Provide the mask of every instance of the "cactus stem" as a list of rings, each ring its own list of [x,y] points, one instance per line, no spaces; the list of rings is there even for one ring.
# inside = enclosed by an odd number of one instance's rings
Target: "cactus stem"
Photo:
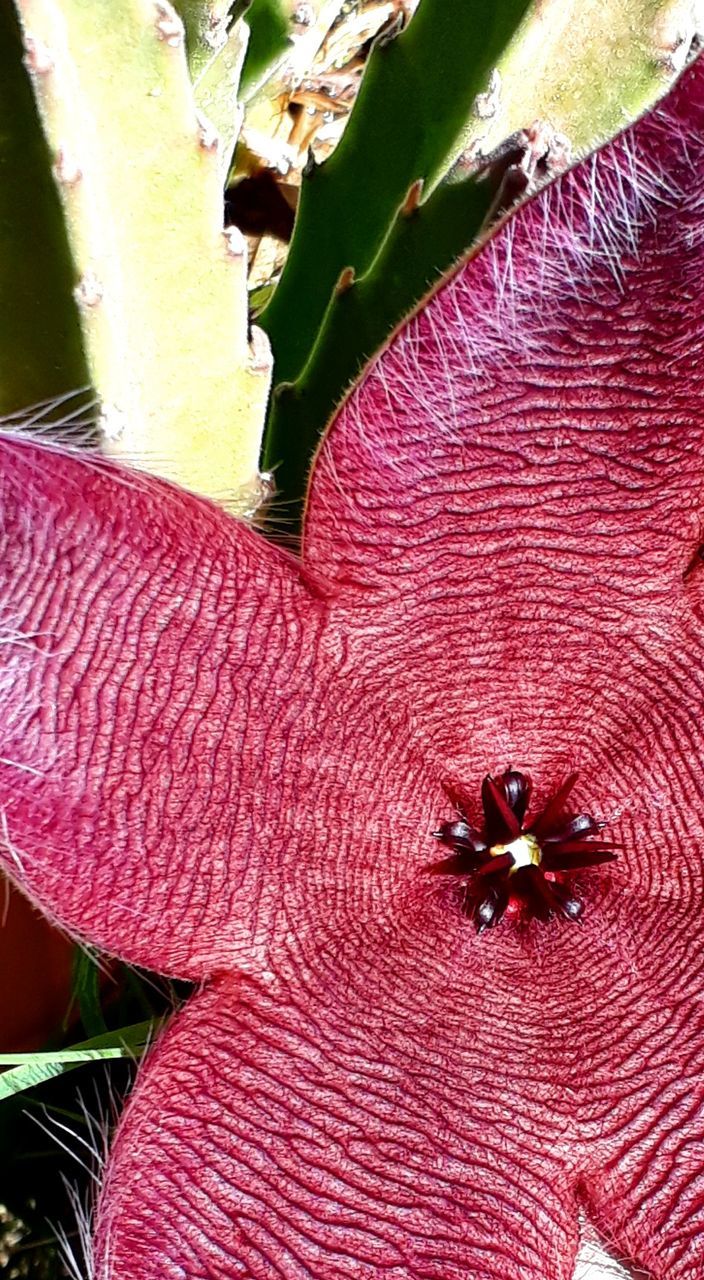
[[[232,145],[238,78],[246,40],[235,27],[219,54],[209,50],[209,63],[198,85],[205,96],[197,98],[188,70],[183,24],[173,5],[161,0],[16,0],[39,109],[55,165],[55,173],[78,282],[74,290],[93,382],[102,406],[100,425],[105,452],[238,509],[238,491],[255,477],[270,380],[270,361],[252,360],[248,331],[245,240],[239,231],[223,230],[223,167]],[[206,11],[204,26],[215,32],[208,15],[222,16],[228,5],[221,0]]]

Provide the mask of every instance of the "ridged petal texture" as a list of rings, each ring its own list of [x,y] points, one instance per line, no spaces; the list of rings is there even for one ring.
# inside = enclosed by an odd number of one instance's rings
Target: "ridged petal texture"
[[[17,439],[2,441],[0,799],[6,865],[25,890],[76,934],[129,959],[203,982],[149,1055],[120,1125],[98,1211],[95,1274],[101,1280],[571,1280],[584,1212],[614,1249],[655,1280],[700,1280],[704,1272],[703,648],[702,475],[704,451],[704,62],[698,61],[658,110],[516,215],[397,338],[340,415],[316,463],[301,564],[205,503],[162,485]],[[482,776],[511,767],[533,776],[535,813],[575,769],[574,812],[595,814],[623,846],[616,864],[579,874],[584,923],[509,919],[480,937],[459,910],[457,883],[424,871],[438,850],[429,833],[455,816],[448,794],[479,794]]]

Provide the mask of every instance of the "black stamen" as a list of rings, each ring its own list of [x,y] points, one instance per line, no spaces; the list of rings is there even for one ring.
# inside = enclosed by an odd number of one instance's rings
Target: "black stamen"
[[[557,830],[543,838],[545,844],[560,840],[564,840],[584,835],[594,834],[603,829],[605,824],[596,821],[591,815],[583,814],[574,817]]]
[[[606,824],[589,814],[565,814],[566,803],[577,780],[577,772],[570,775],[531,824],[522,828],[531,788],[529,776],[508,768],[497,780],[488,774],[482,782],[481,796],[485,819],[485,831],[479,832],[470,823],[464,801],[460,818],[442,824],[433,836],[451,849],[453,854],[425,868],[431,874],[466,878],[462,910],[473,919],[479,932],[495,927],[502,919],[512,898],[519,900],[530,913],[545,922],[557,914],[570,921],[580,920],[584,906],[557,877],[615,860],[618,846],[610,841],[596,838]],[[523,835],[525,848],[521,854],[499,846],[510,846]]]
[[[487,775],[482,784],[482,801],[486,822],[486,834],[489,845],[510,843],[519,836],[521,829],[521,823],[509,804],[504,793],[491,776]]]
[[[472,915],[479,933],[494,927],[499,924],[507,908],[509,900],[508,890],[503,886],[492,887],[478,899],[468,891],[465,901],[465,910]]]
[[[517,771],[508,769],[504,772],[500,780],[508,803],[521,825],[523,822],[530,796],[531,782],[528,776]]]

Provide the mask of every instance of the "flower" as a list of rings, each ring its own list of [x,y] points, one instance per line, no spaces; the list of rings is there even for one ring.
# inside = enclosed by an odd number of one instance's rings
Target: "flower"
[[[300,564],[208,504],[164,485],[9,437],[2,441],[0,793],[5,861],[27,892],[67,927],[105,950],[201,984],[146,1060],[116,1136],[97,1212],[95,1273],[102,1280],[246,1277],[250,1280],[570,1280],[584,1212],[615,1249],[659,1280],[695,1280],[704,1270],[704,1028],[702,730],[704,584],[699,567],[704,429],[701,371],[704,352],[704,63],[698,61],[651,116],[523,209],[406,328],[347,404],[316,460]],[[596,811],[620,842],[618,861],[574,877],[585,911],[579,927],[557,913],[544,922],[521,912],[480,936],[462,912],[457,878],[428,875],[433,830],[457,817],[449,799],[508,767],[533,776],[537,812],[573,772],[575,812]]]
[[[484,835],[470,825],[467,800],[457,799],[460,819],[444,823],[434,836],[454,850],[453,854],[427,868],[434,874],[470,877],[464,893],[463,910],[475,920],[479,933],[500,923],[510,905],[519,902],[536,917],[547,920],[556,913],[574,921],[581,917],[583,906],[560,878],[577,870],[614,860],[614,843],[590,838],[604,827],[589,814],[565,815],[565,806],[579,776],[573,772],[538,816],[526,826],[524,821],[532,784],[526,774],[508,769],[497,781],[487,774],[482,784]]]

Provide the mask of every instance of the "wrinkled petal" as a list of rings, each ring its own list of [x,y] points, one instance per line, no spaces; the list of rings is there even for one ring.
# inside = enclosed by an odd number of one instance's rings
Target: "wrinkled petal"
[[[0,826],[6,866],[16,880],[66,926],[100,946],[151,967],[193,976],[238,958],[254,941],[266,910],[262,865],[252,855],[261,830],[282,823],[289,795],[281,776],[322,713],[314,682],[322,665],[320,610],[294,564],[216,508],[171,488],[26,442],[3,438],[0,442]]]
[[[379,984],[393,977],[388,969],[372,974],[371,1000],[351,974],[324,990],[302,985],[265,990],[249,982],[224,979],[196,998],[165,1034],[143,1073],[115,1143],[112,1167],[103,1192],[98,1232],[99,1267],[106,1254],[119,1280],[165,1280],[170,1277],[264,1280],[379,1280],[571,1280],[578,1238],[576,1175],[566,1165],[563,1120],[544,1093],[545,1070],[526,1080],[518,1059],[503,1068],[481,1056],[488,1038],[479,1034],[473,1044],[458,1022],[450,997],[432,1007],[432,1022],[422,1008],[427,982],[415,998],[405,986],[378,1002]],[[477,1027],[477,1008],[464,1021]]]
[[[431,750],[444,761],[449,778],[467,782],[511,766],[531,772],[541,799],[575,767],[595,769],[599,754],[645,754],[638,729],[653,713],[654,683],[669,661],[671,693],[662,717],[677,720],[679,689],[689,677],[692,643],[700,645],[704,568],[694,556],[701,539],[704,438],[704,61],[698,60],[663,104],[597,157],[589,159],[511,219],[499,235],[403,331],[350,400],[330,432],[313,475],[305,540],[306,560],[324,575],[358,652],[388,680],[391,699],[412,707]]]
[[[361,915],[394,916],[399,889],[433,854],[432,831],[447,804],[436,778],[387,712],[376,686],[367,687],[347,660],[343,638],[327,626],[325,608],[291,560],[213,506],[168,487],[24,442],[0,441],[1,502],[0,533],[0,845],[13,878],[64,925],[102,948],[155,969],[193,978],[235,966],[260,974],[294,931],[325,940],[329,931],[348,931]]]
[[[689,985],[702,989],[704,958],[688,954],[681,929],[670,935],[636,898],[621,894],[604,920],[593,913],[581,927],[560,922],[476,935],[459,917],[418,916],[382,938],[367,924],[354,939],[331,939],[327,953],[292,952],[288,966],[264,985],[234,975],[215,981],[180,1013],[148,1060],[118,1133],[98,1217],[99,1256],[109,1255],[121,1280],[176,1276],[300,1280],[386,1275],[412,1280],[572,1280],[580,1211],[585,1211],[619,1254],[657,1280],[692,1280],[701,1264],[704,1194],[704,1022]]]
[[[586,1140],[582,1189],[586,1211],[616,1255],[630,1261],[636,1274],[660,1280],[692,1280],[702,1274],[704,1259],[704,1023],[701,994],[704,989],[704,955],[696,922],[678,919],[679,909],[674,897],[655,912],[647,904],[624,900],[612,909],[612,943],[621,953],[622,970],[615,967],[606,947],[601,950],[591,980],[597,981],[605,996],[582,1021],[580,1050],[589,1073],[589,1087],[584,1090],[576,1105],[577,1132]],[[576,1004],[581,999],[578,974],[571,981]]]

